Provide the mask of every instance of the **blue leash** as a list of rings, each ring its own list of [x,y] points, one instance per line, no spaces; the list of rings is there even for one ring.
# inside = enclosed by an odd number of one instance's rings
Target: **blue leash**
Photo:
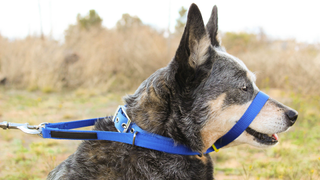
[[[146,148],[173,154],[188,155],[198,155],[201,153],[192,151],[189,147],[180,144],[176,144],[173,139],[144,131],[134,123],[131,123],[130,118],[126,115],[126,106],[119,106],[118,110],[117,110],[113,119],[116,128],[119,132],[101,131],[71,130],[71,129],[89,126],[93,126],[96,121],[104,119],[105,118],[98,118],[68,122],[52,123],[45,124],[45,126],[41,128],[42,136],[44,138],[60,139],[79,140],[104,140],[120,142]],[[269,98],[269,96],[260,91],[256,96],[244,114],[236,124],[231,128],[232,129],[215,142],[213,146],[209,148],[205,154],[210,152],[217,151],[221,148],[227,145],[238,137],[251,123],[260,111]]]

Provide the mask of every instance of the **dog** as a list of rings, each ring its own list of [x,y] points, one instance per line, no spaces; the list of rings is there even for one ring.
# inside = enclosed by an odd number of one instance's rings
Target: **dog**
[[[217,38],[218,27],[217,6],[213,7],[211,17],[205,27],[198,5],[192,4],[189,9],[186,25],[179,46],[173,59],[167,66],[158,70],[142,83],[133,95],[129,95],[124,98],[127,105],[127,113],[131,120],[145,131],[174,139],[175,144],[182,144],[188,147],[193,151],[203,153],[222,136],[231,129],[244,113],[259,91],[255,83],[256,77],[245,65],[242,61],[224,51]],[[85,141],[80,144],[76,152],[50,172],[47,179],[108,179],[112,180],[119,179],[131,180],[144,179],[208,179],[213,180],[213,163],[209,154],[197,155],[192,156],[171,154],[117,142],[95,140],[93,141]],[[225,147],[230,147],[242,144],[248,144],[260,148],[272,147],[278,143],[277,133],[285,132],[295,123],[298,113],[294,110],[270,98],[250,125],[241,135]],[[113,121],[110,117],[96,122],[93,129],[103,131],[116,131]]]

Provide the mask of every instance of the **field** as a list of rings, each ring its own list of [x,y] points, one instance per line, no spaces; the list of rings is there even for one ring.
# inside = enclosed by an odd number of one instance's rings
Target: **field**
[[[164,66],[172,59],[179,42],[179,35],[163,36],[163,32],[157,31],[147,26],[142,25],[118,29],[93,28],[88,30],[82,30],[72,25],[66,32],[65,42],[58,42],[47,37],[42,38],[34,36],[12,41],[0,36],[0,121],[23,123],[27,122],[34,125],[44,122],[51,122],[68,121],[112,115],[119,104],[123,104],[122,97],[127,94],[133,93],[140,83],[157,69]],[[299,43],[292,40],[271,40],[261,32],[261,34],[235,33],[220,33],[222,44],[230,54],[237,56],[247,64],[248,68],[257,74],[257,85],[264,91],[281,102],[295,109],[300,113],[296,124],[286,133],[279,135],[280,143],[275,147],[263,150],[250,147],[245,145],[228,149],[223,149],[217,153],[211,153],[215,163],[215,179],[282,179],[299,180],[320,179],[320,103],[320,80],[320,51],[319,44],[309,44]],[[17,130],[0,130],[0,179],[6,180],[15,179],[44,179],[48,172],[74,152],[80,141],[47,140],[33,135],[27,135]]]

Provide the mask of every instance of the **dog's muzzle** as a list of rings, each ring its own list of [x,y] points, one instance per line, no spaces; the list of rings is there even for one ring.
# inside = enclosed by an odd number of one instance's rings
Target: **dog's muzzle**
[[[251,123],[259,113],[269,98],[269,96],[261,91],[260,90],[246,111],[240,119],[225,135],[220,138],[212,145],[212,149],[217,152],[219,149],[227,145],[233,141],[238,137],[248,128]]]

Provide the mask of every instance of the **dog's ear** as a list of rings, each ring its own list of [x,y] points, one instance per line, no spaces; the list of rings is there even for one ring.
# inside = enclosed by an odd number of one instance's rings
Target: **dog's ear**
[[[200,11],[196,4],[192,4],[189,9],[187,18],[187,22],[178,48],[175,55],[174,60],[174,64],[178,64],[176,79],[180,85],[185,84],[196,82],[201,82],[201,78],[205,77],[211,69],[213,63],[210,58],[210,48],[211,44],[210,39],[206,31]]]
[[[220,46],[219,42],[217,38],[218,28],[218,16],[217,12],[218,14],[217,6],[215,5],[212,10],[212,12],[209,20],[206,26],[207,30],[208,31],[212,46],[216,47]]]

